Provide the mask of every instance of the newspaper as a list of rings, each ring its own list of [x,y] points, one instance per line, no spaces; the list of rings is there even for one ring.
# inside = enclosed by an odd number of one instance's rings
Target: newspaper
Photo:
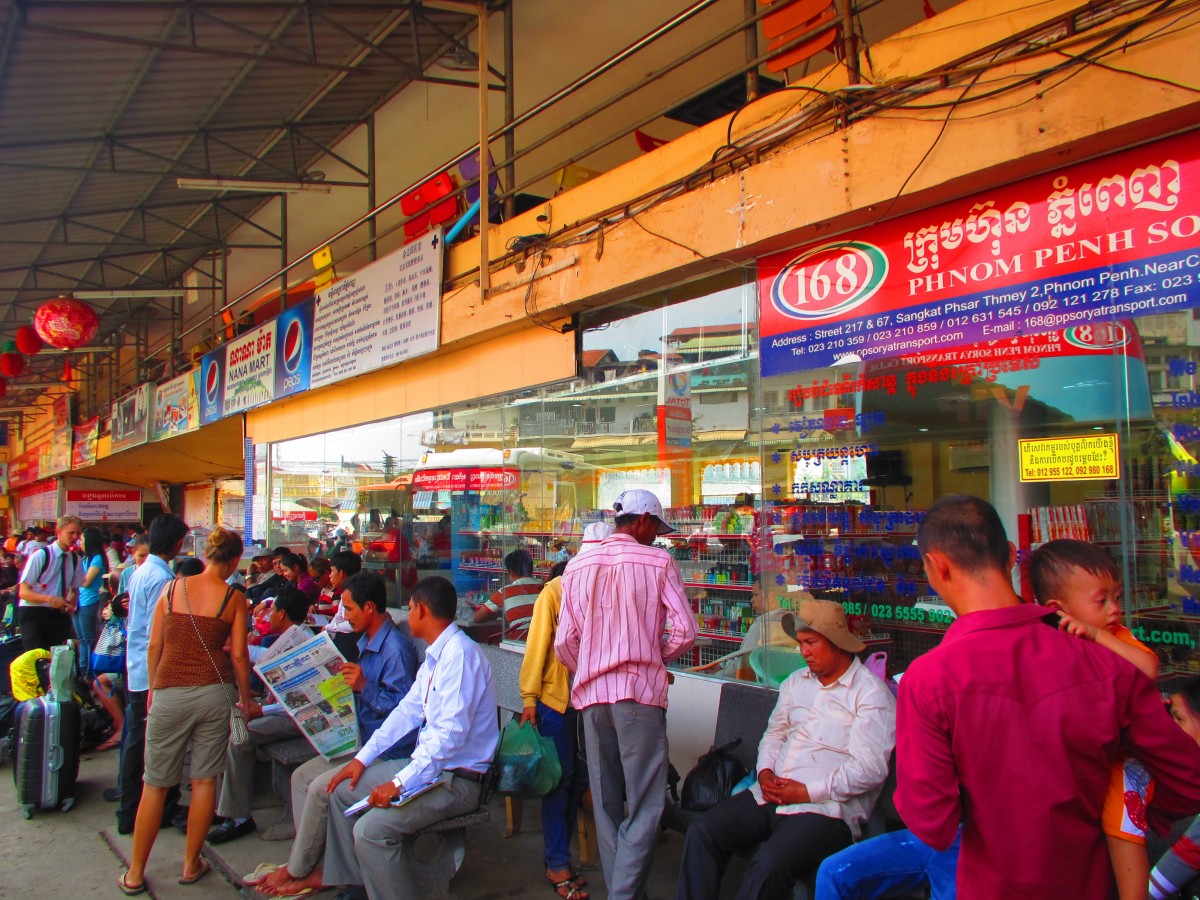
[[[353,693],[338,671],[344,659],[326,633],[313,636],[299,627],[287,632],[270,648],[271,652],[253,668],[274,694],[314,748],[327,761],[358,750],[358,728]]]

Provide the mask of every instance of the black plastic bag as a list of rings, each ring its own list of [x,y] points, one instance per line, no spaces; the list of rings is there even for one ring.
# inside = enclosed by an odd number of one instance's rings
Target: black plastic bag
[[[706,811],[731,796],[734,788],[747,774],[746,768],[731,752],[742,743],[740,738],[719,748],[713,748],[699,759],[696,765],[688,774],[684,780],[681,797],[681,805],[684,810],[699,812]]]

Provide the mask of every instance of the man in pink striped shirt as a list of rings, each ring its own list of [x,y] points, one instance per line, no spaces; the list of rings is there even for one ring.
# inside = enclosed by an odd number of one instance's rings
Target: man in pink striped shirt
[[[665,721],[668,680],[666,665],[689,649],[697,636],[695,616],[684,593],[679,567],[666,550],[652,546],[656,536],[674,531],[665,521],[660,500],[649,491],[636,489],[623,492],[614,503],[615,533],[586,555],[580,555],[568,567],[562,579],[562,604],[554,651],[574,676],[570,701],[582,714],[599,847],[609,900],[642,900],[665,800],[668,761]]]

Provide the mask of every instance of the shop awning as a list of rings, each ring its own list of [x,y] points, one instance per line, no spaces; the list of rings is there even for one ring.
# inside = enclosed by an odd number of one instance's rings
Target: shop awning
[[[151,488],[158,482],[177,483],[191,483],[244,476],[244,464],[242,416],[232,416],[193,432],[127,449],[98,460],[94,465],[70,471],[70,475],[104,480]]]

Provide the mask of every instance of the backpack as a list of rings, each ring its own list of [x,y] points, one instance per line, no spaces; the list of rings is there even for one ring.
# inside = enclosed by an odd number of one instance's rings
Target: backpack
[[[66,597],[66,570],[65,561],[60,566],[60,596]],[[72,560],[72,569],[73,573],[78,571],[81,557],[80,553],[72,549],[68,552]],[[50,547],[43,544],[41,551],[44,555],[42,574],[44,575],[50,562]]]
[[[734,788],[747,774],[745,767],[731,752],[742,743],[740,737],[721,747],[715,747],[699,758],[697,763],[684,780],[681,795],[681,805],[683,809],[695,812],[706,811],[731,796]]]

